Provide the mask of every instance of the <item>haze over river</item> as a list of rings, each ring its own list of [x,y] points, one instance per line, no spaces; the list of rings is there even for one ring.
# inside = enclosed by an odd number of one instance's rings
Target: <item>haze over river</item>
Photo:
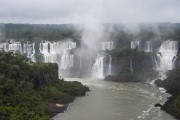
[[[79,81],[86,85],[90,88],[91,92],[87,92],[87,96],[81,97],[76,98],[74,102],[70,103],[67,110],[63,113],[61,113],[57,115],[52,119],[54,120],[176,120],[172,116],[159,109],[154,107],[154,104],[159,103],[164,103],[169,95],[165,93],[163,89],[160,89],[151,85],[146,84],[132,83],[121,83],[111,82],[100,80],[87,79],[73,78],[69,78],[65,80],[75,81],[73,80]]]

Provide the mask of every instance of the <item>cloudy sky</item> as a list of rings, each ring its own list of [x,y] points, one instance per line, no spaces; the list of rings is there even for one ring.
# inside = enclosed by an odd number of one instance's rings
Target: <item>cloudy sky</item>
[[[9,22],[16,23],[81,23],[89,19],[93,19],[97,20],[101,22],[115,23],[142,22],[180,22],[180,0],[0,0],[0,23],[11,23]]]

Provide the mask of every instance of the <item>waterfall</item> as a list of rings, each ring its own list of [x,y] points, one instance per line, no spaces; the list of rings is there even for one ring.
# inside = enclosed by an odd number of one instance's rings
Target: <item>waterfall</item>
[[[74,55],[70,54],[70,50],[77,47],[75,42],[60,42],[62,41],[56,42],[52,42],[46,41],[44,42],[39,43],[39,50],[43,57],[43,61],[41,62],[49,63],[47,62],[53,63],[57,63],[59,68],[59,76],[60,74],[60,69],[66,70],[67,69],[71,67],[73,67],[74,63]],[[10,51],[14,52],[18,52],[22,54],[28,58],[29,58],[33,61],[36,62],[35,53],[36,55],[35,47],[35,43],[31,43],[33,44],[26,42],[27,43],[23,43],[12,41],[4,43],[0,43],[0,49],[1,49],[7,52]]]
[[[136,49],[136,47],[139,51],[140,45],[140,41],[131,41],[131,49]]]
[[[49,43],[50,53],[60,53],[58,54],[66,53],[70,50],[74,48],[76,48],[76,43],[74,42],[62,42],[61,41],[57,42]]]
[[[60,69],[64,69],[65,70],[71,67],[73,67],[74,59],[74,55],[72,55],[64,54],[66,55],[62,55],[61,60],[61,62]]]
[[[76,43],[74,42],[60,42],[62,41],[56,42],[51,42],[45,41],[47,42],[40,43],[40,45],[39,49],[40,53],[44,56],[44,62],[57,63],[59,68],[59,75],[61,75],[61,70],[67,70],[71,67],[75,66],[74,65],[74,55],[70,54],[70,50],[74,48],[76,48]],[[69,71],[65,71],[67,72]]]
[[[108,74],[106,75],[111,75],[112,73],[112,57],[113,56],[109,55],[109,61],[108,70]]]
[[[112,42],[102,42],[102,50],[110,50],[114,49],[114,43]]]
[[[18,52],[25,55],[28,59],[29,57],[34,63],[36,61],[35,56],[34,58],[35,50],[35,43],[31,44],[30,45],[27,41],[27,43],[23,43],[12,41],[9,43],[1,43],[2,49],[7,52],[11,51],[12,52]]]
[[[158,69],[156,68],[157,64],[158,64],[155,56],[152,56],[152,66],[153,70],[154,70]]]
[[[50,50],[50,44],[52,43],[48,42],[42,42],[41,44],[40,42],[39,49],[40,52],[43,56],[45,64],[46,63],[50,62],[51,63],[57,63],[59,66],[58,58],[58,54],[57,56],[55,52],[51,50],[51,53]]]
[[[40,43],[40,45],[39,49],[40,53],[43,53],[41,54],[45,55],[49,54],[48,45],[49,47],[49,42],[42,42],[44,43]]]
[[[130,56],[130,70],[133,75],[133,69],[132,60]]]
[[[3,49],[7,52],[8,51],[17,52],[17,51],[21,53],[22,53],[22,47],[20,42],[13,42],[9,44],[7,43],[4,48],[6,49]]]
[[[165,73],[166,72],[169,70],[172,70],[174,67],[174,62],[175,62],[178,49],[178,41],[166,40],[168,41],[164,41],[162,42],[160,47],[156,55],[157,55],[156,68],[157,70]]]
[[[145,41],[145,50],[143,51],[148,52],[153,52],[153,50],[152,41]]]
[[[26,54],[27,58],[30,58],[34,63],[36,60],[34,54],[35,56],[35,43],[31,44],[27,43],[23,43],[22,47],[22,51],[21,54]]]
[[[61,41],[55,42],[51,42],[47,41],[39,43],[40,44],[36,43],[36,48],[39,48],[39,51],[35,49],[35,43],[28,43],[30,42],[22,43],[14,41],[4,43],[0,43],[0,49],[7,51],[18,52],[35,62],[36,61],[36,57],[35,56],[37,51],[40,52],[41,56],[43,56],[43,61],[41,62],[49,63],[47,62],[53,63],[57,63],[58,65],[59,71],[59,75],[73,71],[69,68],[74,67],[75,62],[74,61],[74,56],[71,52],[72,49],[76,48],[76,43],[74,42],[65,42]],[[156,54],[156,57],[152,57],[153,64],[155,64],[155,69],[160,72],[166,73],[166,71],[171,70],[174,68],[174,64],[176,60],[177,56],[178,46],[178,41],[169,40],[161,42],[161,45]],[[114,43],[110,41],[106,42],[102,42],[102,47],[101,45],[103,51],[100,52],[104,54],[104,55],[98,55],[96,59],[95,58],[95,63],[92,63],[94,58],[88,59],[87,63],[88,69],[90,68],[92,73],[92,76],[96,78],[102,78],[105,76],[104,71],[106,72],[106,76],[112,74],[112,58],[109,54],[109,64],[108,62],[106,67],[105,65],[104,67],[105,50],[110,50],[114,49]],[[144,51],[147,52],[153,52],[153,50],[152,41],[147,41],[145,42]],[[131,41],[131,48],[133,49],[137,48],[139,51],[140,45],[140,41]],[[80,64],[79,66],[81,70],[84,64],[81,62],[84,62],[82,56],[80,56]],[[130,57],[130,69],[132,73],[134,72],[132,67],[132,63],[133,61]],[[108,68],[105,71],[104,68]]]
[[[92,76],[95,78],[104,78],[104,57],[99,55],[98,56],[95,61],[95,63],[92,68]]]

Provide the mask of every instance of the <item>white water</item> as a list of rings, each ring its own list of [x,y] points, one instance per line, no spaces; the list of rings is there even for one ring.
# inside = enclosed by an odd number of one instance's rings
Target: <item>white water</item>
[[[109,55],[109,61],[108,70],[108,74],[106,75],[112,75],[112,57],[113,56]]]
[[[132,75],[134,72],[133,73],[134,70],[133,69],[132,60],[130,56],[130,68]]]
[[[40,47],[39,49],[42,54],[43,54],[44,58],[44,62],[46,62],[57,63],[59,67],[59,75],[61,75],[60,69],[61,71],[61,69],[66,70],[71,67],[73,67],[74,63],[74,55],[70,54],[70,50],[74,49],[75,47],[76,49],[76,43],[74,42],[51,42],[45,41],[47,42],[40,43]]]
[[[36,43],[31,44],[27,42],[28,43],[23,43],[12,41],[9,43],[1,43],[1,46],[4,51],[9,52],[9,51],[14,52],[18,52],[22,54],[25,54],[27,58],[29,58],[33,61],[35,62],[36,61],[34,56],[35,52],[35,46],[34,48],[35,44]]]
[[[139,51],[140,45],[140,41],[131,41],[131,49],[138,49]]]
[[[45,42],[41,42],[39,45],[39,50],[43,57],[45,62],[57,63],[59,67],[59,73],[60,75],[60,70],[66,70],[74,66],[74,56],[69,52],[73,49],[77,47],[75,42],[60,42],[62,41],[56,42],[51,42],[47,41]],[[166,71],[171,70],[174,68],[174,62],[175,62],[178,49],[178,43],[177,41],[167,40],[168,41],[163,41],[157,53],[157,57],[155,59],[151,59],[153,60],[155,64],[155,68],[157,71],[165,73]],[[35,43],[23,43],[12,41],[8,43],[1,43],[1,49],[5,49],[3,50],[8,51],[18,52],[25,55],[28,58],[35,62],[36,61],[35,56],[36,53],[35,48]],[[96,78],[104,78],[104,56],[97,56],[97,57],[93,66],[90,63],[90,67],[92,68],[92,76]],[[102,50],[110,50],[114,49],[114,43],[112,42],[102,42]],[[147,41],[146,40],[144,48],[145,47],[144,51],[147,52],[153,52],[153,50],[152,41]],[[131,41],[131,48],[133,49],[137,48],[138,50],[140,46],[140,41]],[[112,65],[112,59],[110,56],[109,61],[108,70],[107,74],[113,74],[111,73]],[[81,67],[81,60],[80,58],[80,69]],[[133,60],[130,61],[133,62]]]
[[[145,41],[145,50],[143,51],[148,52],[153,52],[153,50],[152,41]]]
[[[172,70],[174,67],[174,63],[176,59],[178,48],[178,41],[166,40],[168,41],[164,41],[162,42],[160,47],[157,53],[157,61],[156,68],[157,70],[162,72],[164,73],[168,71],[168,70]]]
[[[92,67],[92,77],[95,78],[103,78],[105,77],[104,72],[104,57],[105,59],[104,55],[102,55],[98,54],[97,59],[96,57],[95,62],[93,66]],[[108,50],[113,50],[114,48],[114,43],[109,41],[107,42],[102,42],[102,49],[103,51]],[[108,58],[109,57],[108,71],[107,71],[106,75],[111,75],[112,73],[112,58],[109,54]]]
[[[152,58],[154,65],[155,63],[155,68],[156,70],[165,74],[168,70],[172,70],[175,66],[174,65],[175,62],[177,57],[178,47],[178,41],[168,40],[164,41],[162,41],[160,48],[159,48],[157,53],[156,54],[157,57],[156,58]],[[147,52],[153,52],[153,50],[152,41],[145,41],[144,51]],[[136,47],[139,51],[140,41],[131,41],[131,49],[136,49]]]
[[[99,55],[98,55],[95,61],[95,63],[92,68],[92,77],[95,78],[104,78],[104,57]]]
[[[70,54],[70,50],[71,50],[74,48],[76,48],[76,43],[74,42],[60,42],[62,41],[57,42],[53,42],[45,41],[46,42],[41,42],[39,45],[39,50],[43,57],[43,61],[41,62],[49,63],[47,62],[53,63],[57,63],[59,67],[59,76],[60,74],[60,69],[66,70],[67,69],[71,67],[73,67],[74,63],[74,55]],[[2,49],[7,52],[10,51],[14,52],[18,52],[25,55],[26,57],[31,59],[32,61],[36,62],[35,53],[36,53],[35,48],[35,43],[29,44],[31,43],[23,43],[12,41],[9,42],[11,43],[1,43],[1,49]]]
[[[66,70],[68,68],[73,67],[74,61],[74,55],[72,55],[64,54],[63,56],[62,54],[61,61],[60,69],[62,69]]]
[[[42,54],[49,54],[47,53],[52,54],[67,54],[69,50],[74,49],[72,48],[76,48],[76,43],[74,42],[59,42],[61,41],[57,42],[49,42],[48,41],[40,43],[40,49],[39,49]]]
[[[102,42],[102,50],[110,50],[114,49],[114,43],[112,42]]]

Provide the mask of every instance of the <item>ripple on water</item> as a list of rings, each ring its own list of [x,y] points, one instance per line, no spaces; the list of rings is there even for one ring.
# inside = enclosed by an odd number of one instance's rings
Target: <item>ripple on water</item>
[[[154,104],[158,102],[159,103],[163,103],[166,99],[168,95],[157,88],[150,85],[141,84],[127,83],[116,83],[99,80],[86,80],[82,79],[77,81],[83,81],[83,84],[89,85],[91,92],[88,93],[88,96],[76,98],[74,102],[69,105],[68,110],[63,113],[59,114],[52,119],[56,120],[112,120],[162,120],[173,120],[174,118],[159,109],[154,107]]]

